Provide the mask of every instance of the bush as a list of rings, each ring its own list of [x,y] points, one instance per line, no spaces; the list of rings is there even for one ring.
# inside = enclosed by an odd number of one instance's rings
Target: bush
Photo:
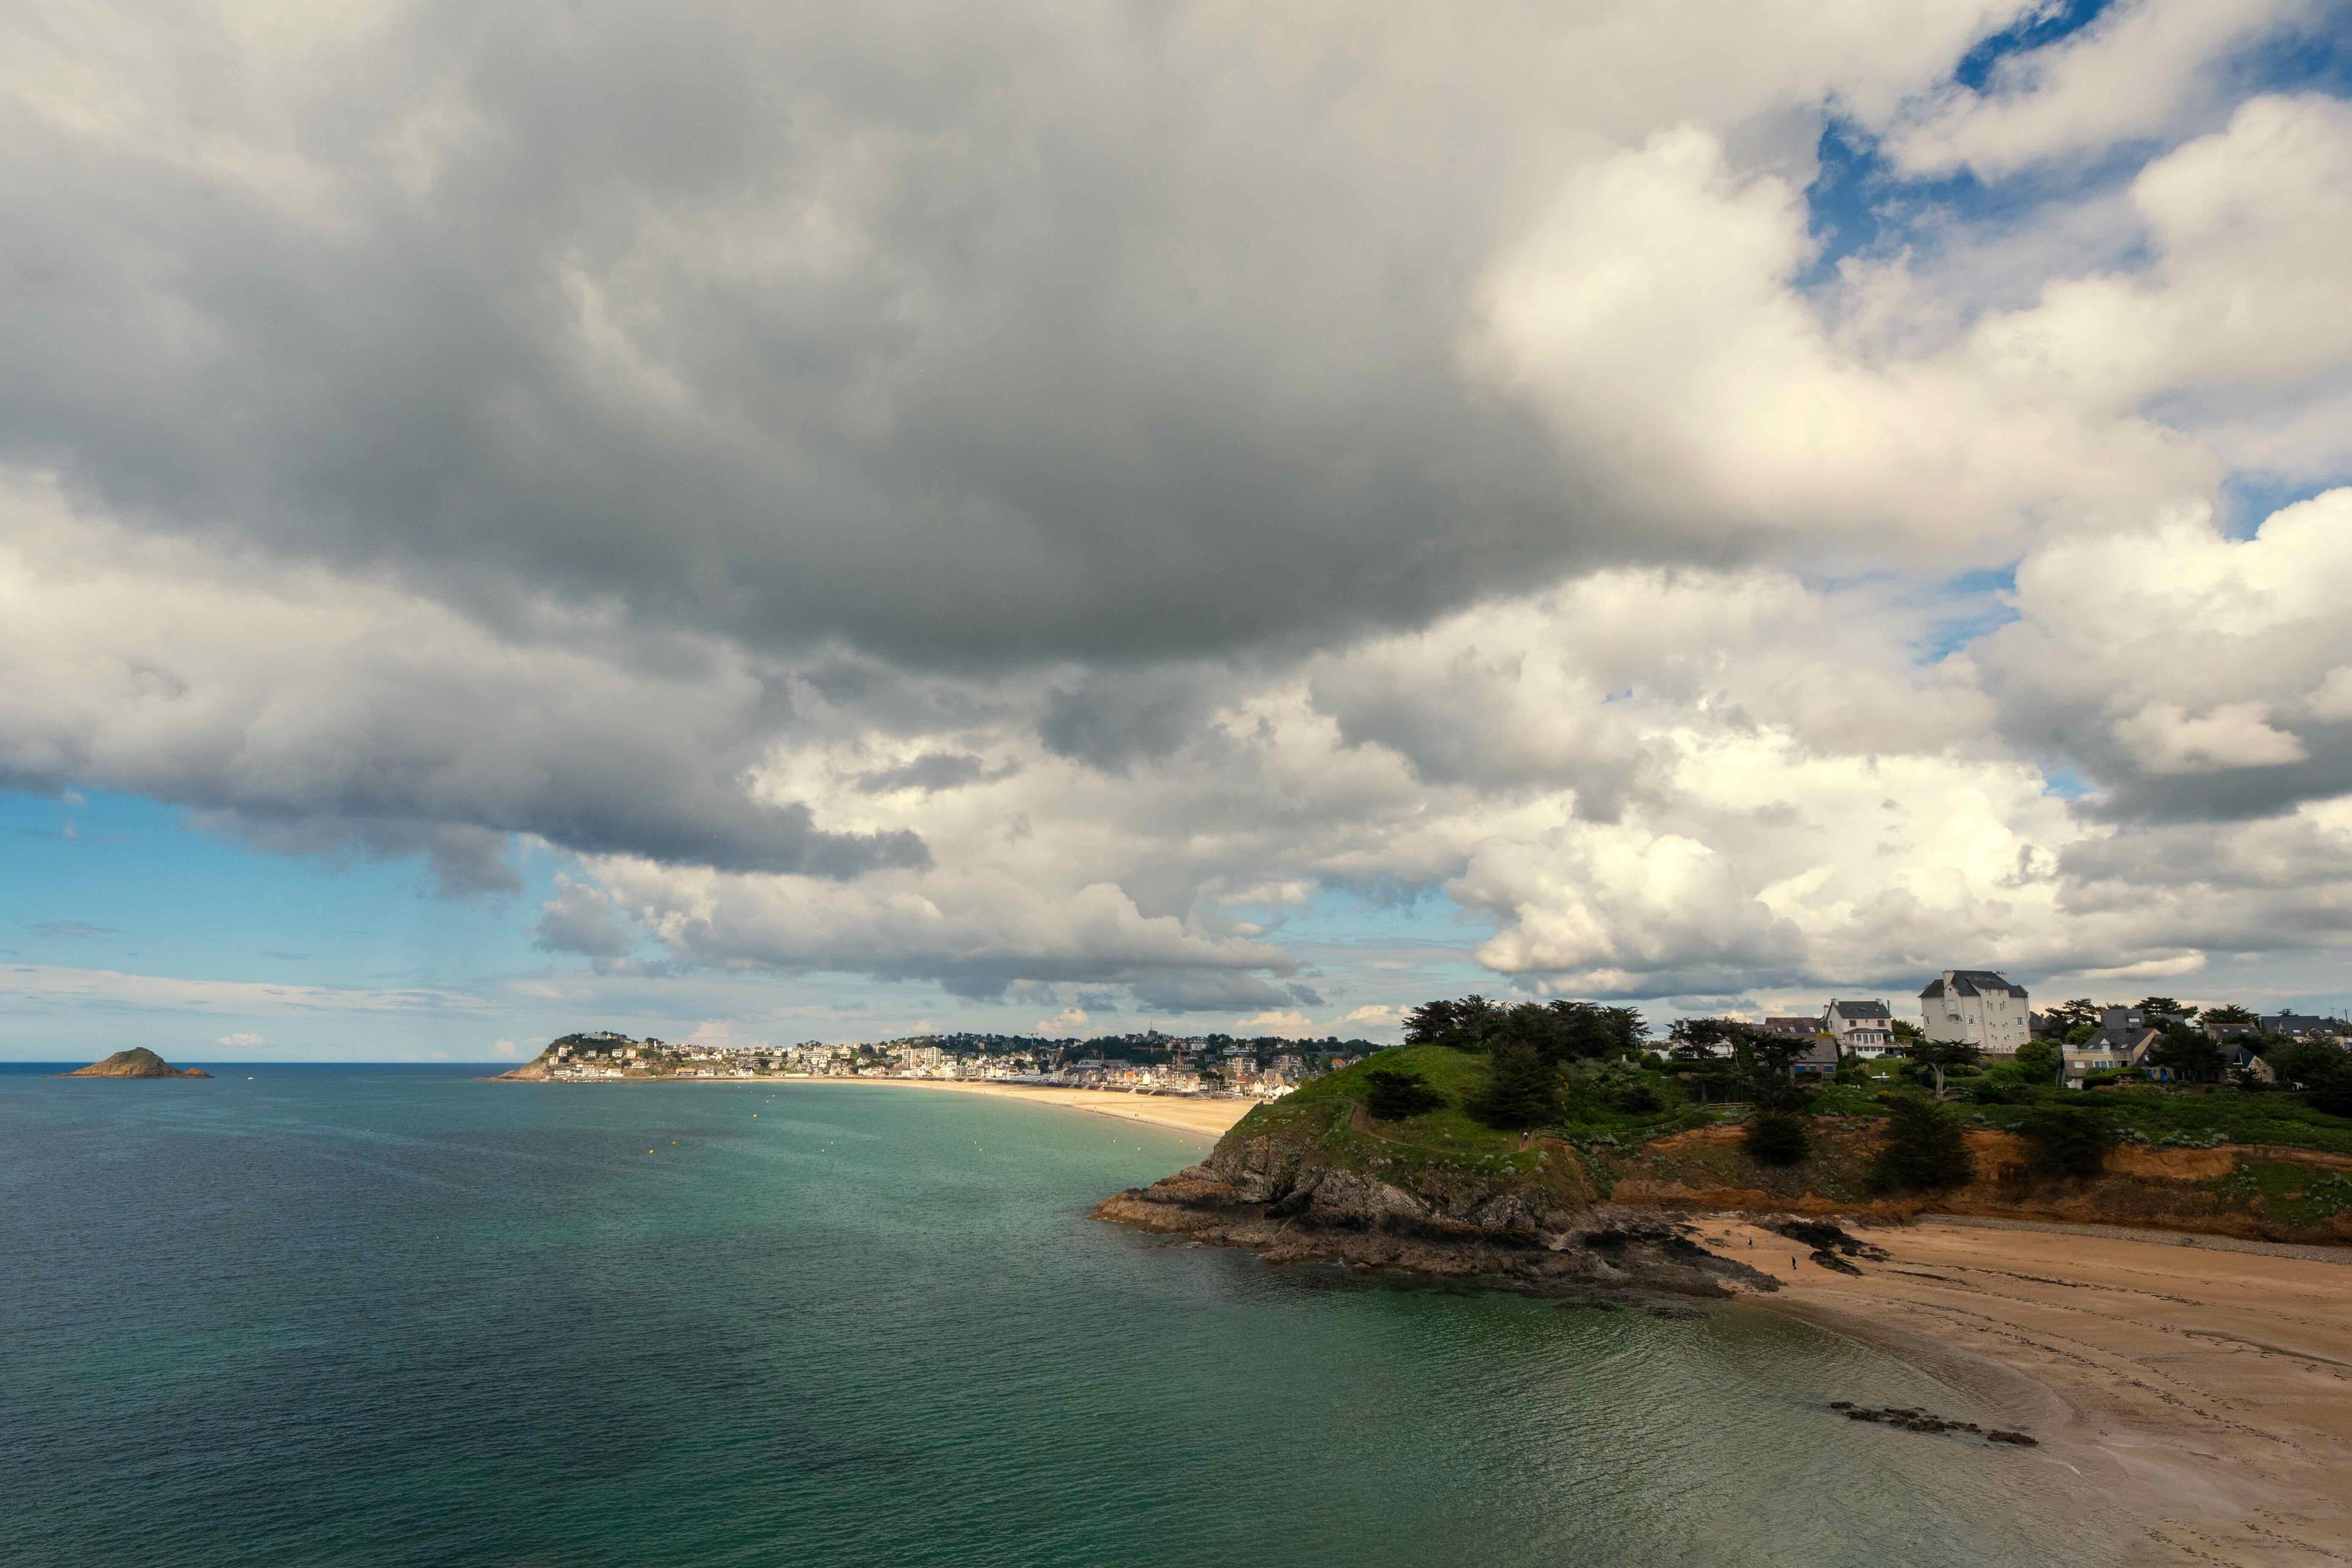
[[[1500,1130],[1523,1130],[1555,1122],[1560,1116],[1557,1072],[1528,1045],[1514,1043],[1498,1046],[1490,1055],[1491,1068],[1487,1087],[1466,1108],[1483,1124]]]
[[[2042,1174],[2073,1177],[2095,1177],[2104,1168],[2107,1151],[2117,1140],[2105,1116],[2090,1106],[2049,1105],[2034,1108],[2020,1122],[2019,1131],[2031,1145],[2033,1168]]]
[[[1375,1120],[1394,1121],[1443,1107],[1445,1099],[1416,1072],[1386,1068],[1372,1068],[1367,1075],[1369,1089],[1365,1102],[1369,1112]]]
[[[2013,1064],[2021,1079],[2029,1082],[2053,1084],[2060,1075],[2063,1060],[2063,1050],[2056,1043],[2047,1040],[2032,1040],[2021,1047],[2013,1058]]]
[[[1872,1184],[1880,1191],[1930,1191],[1966,1184],[1973,1176],[1973,1168],[1957,1116],[1935,1102],[1910,1096],[1888,1096],[1887,1138],[1874,1163]]]
[[[1742,1139],[1743,1151],[1760,1163],[1774,1166],[1791,1166],[1803,1161],[1811,1152],[1810,1139],[1801,1118],[1783,1110],[1763,1110],[1748,1119]]]

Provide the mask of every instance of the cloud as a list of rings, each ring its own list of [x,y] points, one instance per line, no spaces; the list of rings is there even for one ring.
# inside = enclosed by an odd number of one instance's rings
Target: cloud
[[[442,605],[362,581],[289,569],[246,574],[186,544],[136,538],[67,510],[52,488],[27,482],[0,494],[0,653],[18,678],[0,687],[0,786],[53,791],[69,781],[142,793],[196,807],[199,821],[261,847],[303,854],[348,847],[386,856],[426,852],[445,891],[511,890],[516,882],[502,859],[507,836],[524,832],[581,853],[629,852],[692,863],[833,876],[923,862],[919,837],[827,832],[801,803],[756,799],[743,784],[787,715],[782,695],[737,652],[685,636],[619,650],[599,637],[616,628],[562,616],[528,642],[499,637]]]
[[[2316,3],[2126,4],[1964,86],[1960,62],[1993,33],[2049,19],[2031,0],[1715,6],[1503,4],[1459,19],[1178,4],[1141,13],[613,5],[479,19],[404,1],[250,25],[202,0],[169,12],[0,19],[0,198],[23,301],[0,335],[0,788],[120,790],[178,805],[196,827],[271,853],[406,858],[554,955],[499,994],[617,1016],[760,1017],[780,978],[830,1023],[899,986],[970,1009],[1301,1018],[1360,994],[1365,963],[1438,986],[1643,998],[1900,984],[1958,961],[2040,973],[2306,961],[2352,942],[2352,661],[2337,631],[2351,510],[2352,344],[2339,277],[2352,235],[2352,108],[2263,79],[2262,51],[2333,17]],[[45,1005],[480,1012],[441,995],[19,968],[0,980]],[[1815,158],[1831,119],[1880,139],[1869,177],[1908,218],[1831,258]],[[2297,495],[2248,532],[2233,504]]]
[[[260,1046],[265,1043],[264,1037],[258,1034],[247,1032],[236,1032],[216,1037],[215,1044],[235,1048],[244,1048]]]
[[[2095,808],[2116,818],[2250,818],[2352,792],[2352,727],[2335,712],[2335,670],[2342,663],[2334,585],[2352,572],[2352,490],[2337,489],[2277,511],[2242,540],[2226,536],[2201,507],[2174,514],[2138,529],[2053,543],[2028,557],[2017,569],[2016,621],[1988,637],[1975,655],[2000,705],[2000,725],[2021,745],[2064,758],[2106,789]]]
[[[250,1016],[467,1013],[488,1006],[484,998],[442,990],[289,984],[175,977],[46,965],[0,964],[0,995],[26,1007],[242,1014]]]
[[[1895,163],[1912,174],[1942,175],[1967,167],[1987,177],[2003,175],[2044,160],[2099,155],[2118,143],[2158,136],[2200,112],[2210,112],[2225,86],[2224,68],[2235,56],[2278,36],[2319,24],[2332,8],[2322,0],[2122,0],[2058,42],[2007,56],[1997,62],[1984,89],[1955,84],[1904,110],[1886,141]]]
[[[1344,1025],[1357,1025],[1368,1026],[1379,1026],[1396,1023],[1399,1010],[1391,1005],[1366,1005],[1356,1008],[1345,1015],[1340,1021]]]
[[[37,935],[49,940],[67,941],[89,941],[119,934],[115,928],[68,920],[30,922],[26,928]]]
[[[1235,1031],[1252,1031],[1262,1036],[1278,1036],[1294,1038],[1316,1037],[1318,1026],[1303,1013],[1294,1009],[1282,1011],[1268,1010],[1240,1020],[1234,1026]]]

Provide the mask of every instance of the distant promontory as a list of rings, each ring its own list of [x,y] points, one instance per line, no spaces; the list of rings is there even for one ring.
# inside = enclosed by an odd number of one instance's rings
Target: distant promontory
[[[153,1052],[144,1047],[132,1047],[114,1054],[100,1061],[75,1071],[58,1076],[81,1078],[139,1079],[209,1079],[212,1075],[199,1068],[175,1068]]]

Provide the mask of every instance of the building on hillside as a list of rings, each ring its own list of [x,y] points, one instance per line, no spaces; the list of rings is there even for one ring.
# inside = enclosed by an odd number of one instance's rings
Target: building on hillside
[[[2064,1047],[2065,1077],[2074,1083],[2092,1073],[2143,1068],[2147,1052],[2163,1037],[2162,1028],[2149,1023],[2137,1007],[2111,1006],[2102,1009],[2100,1026],[2085,1040]]]
[[[2262,1033],[2297,1038],[2322,1037],[2343,1038],[2352,1035],[2352,1024],[2341,1019],[2284,1012],[2261,1016],[2259,1025]]]
[[[1792,1074],[1799,1077],[1830,1077],[1835,1074],[1841,1063],[1840,1047],[1834,1037],[1827,1033],[1818,1033],[1812,1037],[1806,1051],[1792,1060],[1790,1066]]]
[[[1930,982],[1920,993],[1925,1036],[1930,1040],[1959,1042],[1975,1046],[1990,1057],[2011,1057],[2031,1038],[2028,991],[1997,972],[1953,970]]]
[[[1879,1000],[1857,1001],[1832,999],[1816,1026],[1836,1039],[1840,1051],[1852,1058],[1865,1059],[1886,1056],[1895,1050],[1891,1013],[1886,1002]]]
[[[1766,1016],[1759,1026],[1764,1031],[1794,1038],[1810,1038],[1821,1029],[1820,1019],[1811,1016]]]
[[[2262,1057],[2252,1050],[2243,1037],[2232,1036],[2220,1042],[2224,1058],[2225,1071],[2248,1074],[2257,1081],[2267,1084],[2276,1084],[2277,1073]]]

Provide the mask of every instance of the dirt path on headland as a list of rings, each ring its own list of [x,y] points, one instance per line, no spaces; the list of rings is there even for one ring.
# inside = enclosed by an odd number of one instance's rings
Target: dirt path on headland
[[[1751,1299],[1929,1363],[1962,1359],[2021,1373],[2053,1395],[2055,1427],[2036,1432],[2097,1497],[2122,1504],[2143,1525],[2123,1558],[2128,1563],[2304,1564],[2352,1562],[2352,1248],[2337,1258],[2314,1248],[2214,1244],[2168,1234],[1937,1221],[1853,1230],[1891,1257],[1856,1260],[1858,1278],[1823,1267],[1789,1238],[1726,1218],[1697,1221],[1704,1243],[1778,1277],[1781,1291]]]

